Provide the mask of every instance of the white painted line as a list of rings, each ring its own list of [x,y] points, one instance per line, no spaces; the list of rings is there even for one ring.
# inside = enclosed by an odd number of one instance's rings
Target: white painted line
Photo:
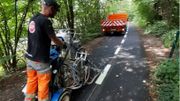
[[[99,85],[101,85],[109,70],[111,66],[111,64],[107,64],[103,71],[102,71],[100,75],[96,81],[95,83]]]
[[[127,33],[129,32],[126,32],[123,39],[125,40],[127,37]]]
[[[123,40],[122,40],[120,45],[116,50],[114,54],[115,55],[117,55],[121,49],[121,48],[125,41],[127,37],[127,31],[126,34],[124,36]]]
[[[115,52],[114,54],[117,55],[121,49],[121,47],[118,47]]]
[[[126,36],[129,31],[129,21],[127,24]]]
[[[125,40],[125,38],[121,41],[121,45],[124,44]]]
[[[127,31],[124,37],[125,38],[127,38]]]

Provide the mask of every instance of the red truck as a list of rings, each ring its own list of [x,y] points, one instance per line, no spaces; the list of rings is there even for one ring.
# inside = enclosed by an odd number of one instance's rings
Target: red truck
[[[126,13],[117,13],[119,14],[114,14],[108,15],[106,20],[102,20],[101,23],[101,32],[106,35],[106,34],[110,34],[108,33],[113,34],[115,32],[122,33],[123,35],[126,31],[128,18],[128,14]]]

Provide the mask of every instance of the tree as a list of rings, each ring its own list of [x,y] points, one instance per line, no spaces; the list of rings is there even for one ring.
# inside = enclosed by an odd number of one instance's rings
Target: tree
[[[59,28],[59,27],[66,28],[74,29],[74,0],[60,0],[59,3],[60,5],[61,3],[60,12],[59,11],[55,19],[58,23],[56,23],[56,27]]]
[[[0,5],[0,10],[1,8],[0,15],[1,13],[0,21],[1,19],[0,26],[0,54],[2,57],[0,60],[1,63],[5,71],[8,72],[16,70],[18,60],[17,59],[16,52],[17,54],[17,47],[19,39],[24,31],[24,24],[26,20],[27,15],[30,5],[32,2],[32,0],[25,1],[23,0],[19,1],[15,0],[14,1],[8,0],[1,0]]]
[[[134,11],[135,16],[139,17],[140,18],[144,18],[146,21],[151,23],[151,24],[157,21],[163,20],[167,22],[169,24],[167,25],[174,26],[178,26],[179,22],[178,23],[179,17],[179,12],[178,10],[179,6],[179,2],[176,0],[148,0],[150,1],[146,0],[133,0],[135,10]]]
[[[166,20],[168,24],[173,25],[174,25],[178,26],[179,22],[178,24],[179,18],[179,2],[176,0],[155,0],[154,3],[154,8],[161,17],[162,15],[162,19]]]
[[[65,5],[67,16],[68,25],[70,29],[74,29],[74,12],[73,9],[74,11],[73,6],[74,3],[73,2],[75,1],[71,0],[63,0]]]
[[[93,30],[94,30],[94,32],[98,30],[97,27],[99,28],[101,18],[100,9],[100,2],[97,0],[60,0],[59,2],[61,5],[60,14],[59,12],[56,18],[56,19],[58,23],[55,24],[63,28],[69,28],[74,29],[79,32],[89,32]]]

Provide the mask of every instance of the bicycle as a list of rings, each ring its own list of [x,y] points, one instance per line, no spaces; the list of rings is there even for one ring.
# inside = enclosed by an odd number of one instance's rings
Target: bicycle
[[[83,86],[84,85],[88,84],[88,85],[93,83],[93,82],[97,77],[100,73],[101,70],[97,68],[97,66],[91,61],[90,60],[88,56],[87,51],[83,48],[81,47],[80,41],[77,40],[79,38],[75,38],[75,35],[72,31],[73,30],[67,30],[67,34],[69,34],[69,45],[67,50],[66,51],[65,57],[63,61],[64,63],[64,67],[59,71],[61,71],[63,75],[60,76],[63,76],[58,78],[64,78],[62,79],[66,81],[64,82],[67,83],[62,85],[69,89],[77,89]],[[93,76],[90,74],[95,73]],[[60,81],[62,80],[58,80],[56,81]],[[73,39],[77,39],[75,40]],[[68,56],[69,55],[71,56]]]
[[[72,90],[78,89],[82,87],[84,85],[88,84],[88,85],[93,83],[93,82],[97,77],[100,74],[101,70],[97,68],[97,67],[88,57],[87,51],[83,48],[81,46],[80,41],[75,40],[75,34],[73,33],[69,30],[66,31],[70,31],[66,33],[70,35],[68,44],[68,48],[63,51],[62,52],[62,48],[52,44],[50,54],[51,62],[52,74],[52,78],[50,86],[51,94],[51,101],[70,101],[70,97]],[[64,38],[63,37],[59,37],[59,39],[64,40]],[[91,74],[94,72],[95,73],[92,77]],[[63,56],[63,52],[65,53]],[[25,87],[24,90],[26,89]]]

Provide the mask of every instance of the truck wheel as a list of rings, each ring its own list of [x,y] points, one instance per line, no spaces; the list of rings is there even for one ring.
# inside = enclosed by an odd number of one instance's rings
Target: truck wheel
[[[66,91],[60,96],[60,97],[58,101],[70,101],[70,92]]]

